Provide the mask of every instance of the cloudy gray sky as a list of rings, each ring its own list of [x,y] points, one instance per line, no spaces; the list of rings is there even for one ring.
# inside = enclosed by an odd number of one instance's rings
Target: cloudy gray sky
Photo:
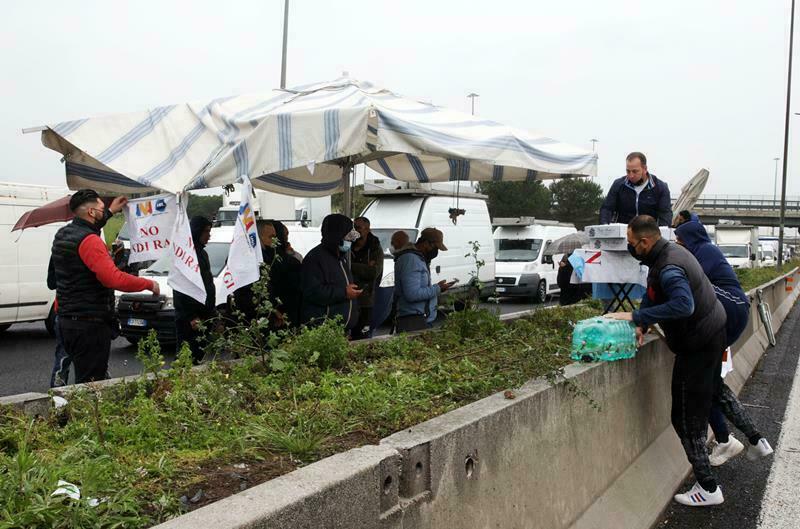
[[[605,187],[624,172],[624,155],[633,149],[648,154],[650,170],[668,181],[676,191],[702,166],[712,171],[707,193],[772,194],[774,157],[782,155],[789,2],[730,0],[647,2],[615,0],[546,2],[540,1],[405,0],[401,2],[354,0],[290,0],[288,86],[336,78],[344,71],[406,95],[424,98],[441,105],[469,111],[468,92],[478,92],[477,113],[487,118],[530,129],[589,148],[591,138],[599,138],[600,169],[597,181]],[[22,127],[274,88],[279,84],[283,0],[73,1],[20,0],[5,2],[0,34],[0,96],[4,102],[0,122],[0,154],[4,162],[0,180],[61,185],[64,181],[59,155],[42,147],[38,135],[21,135]],[[796,164],[790,153],[789,194],[800,194]]]

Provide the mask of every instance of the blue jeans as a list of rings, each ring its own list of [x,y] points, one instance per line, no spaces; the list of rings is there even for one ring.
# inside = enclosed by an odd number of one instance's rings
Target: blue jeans
[[[50,388],[67,385],[68,381],[71,361],[65,350],[61,334],[58,318],[56,314],[54,325],[56,341],[55,359],[50,381]]]

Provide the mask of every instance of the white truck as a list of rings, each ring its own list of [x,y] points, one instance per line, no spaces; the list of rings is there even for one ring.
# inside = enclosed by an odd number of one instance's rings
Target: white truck
[[[21,231],[11,232],[18,219],[26,212],[70,194],[67,188],[10,183],[0,183],[0,333],[15,323],[44,320],[48,332],[53,333],[55,291],[48,290],[46,281],[48,267],[54,235],[63,223],[50,224]]]
[[[255,214],[257,218],[267,218],[281,221],[285,223],[299,221],[305,226],[320,226],[323,218],[331,212],[331,200],[330,196],[314,198],[297,199],[291,196],[278,194],[263,190],[255,189]],[[214,223],[214,227],[227,226],[233,226],[237,217],[241,190],[234,184],[234,190],[227,194],[223,194],[223,205],[219,208]]]
[[[715,232],[715,243],[733,268],[756,268],[761,266],[761,258],[759,254],[759,247],[758,228],[754,226],[717,224]]]
[[[550,220],[542,220],[531,217],[495,218],[493,224],[496,228],[493,234],[496,266],[496,291],[498,296],[531,297],[538,303],[543,303],[549,295],[560,293],[557,283],[558,265],[552,256],[544,256],[544,250],[549,242],[577,231],[574,225]]]

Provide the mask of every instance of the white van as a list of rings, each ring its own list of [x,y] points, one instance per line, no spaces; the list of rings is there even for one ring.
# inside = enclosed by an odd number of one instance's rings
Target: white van
[[[0,183],[0,331],[4,331],[14,323],[44,320],[48,331],[53,334],[55,291],[48,290],[46,282],[48,267],[54,235],[63,223],[52,224],[14,232],[10,232],[18,219],[26,212],[67,195],[69,191],[65,188],[9,183]]]
[[[449,251],[441,251],[431,263],[431,282],[435,283],[441,280],[459,280],[449,292],[485,297],[493,295],[495,278],[495,263],[490,220],[485,196],[474,193],[462,193],[458,200],[458,208],[466,212],[462,215],[458,215],[455,225],[450,217],[450,209],[456,207],[456,200],[452,194],[443,191],[423,189],[399,189],[395,190],[370,190],[365,192],[365,196],[372,197],[372,201],[361,214],[369,219],[372,233],[379,238],[385,251],[384,275],[379,287],[394,287],[394,261],[388,251],[392,234],[399,230],[406,231],[411,242],[415,242],[423,229],[433,227],[443,232],[445,245]],[[470,241],[475,241],[479,244],[478,258],[484,262],[479,274],[480,293],[475,279],[476,265],[472,256],[473,248]]]
[[[496,228],[493,234],[496,265],[496,291],[499,296],[509,296],[532,297],[537,303],[543,303],[549,295],[560,293],[557,283],[558,263],[552,256],[543,256],[547,243],[577,231],[573,225],[551,221],[535,219],[531,217],[519,217],[521,218],[495,219],[494,224]]]

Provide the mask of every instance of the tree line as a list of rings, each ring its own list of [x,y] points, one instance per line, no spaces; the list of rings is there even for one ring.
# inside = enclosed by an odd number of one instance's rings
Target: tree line
[[[487,205],[492,218],[530,216],[541,219],[549,219],[572,223],[579,229],[598,222],[599,210],[604,198],[602,187],[589,179],[583,178],[565,178],[554,181],[548,188],[540,181],[526,182],[480,182],[478,188],[480,193],[488,195]]]

